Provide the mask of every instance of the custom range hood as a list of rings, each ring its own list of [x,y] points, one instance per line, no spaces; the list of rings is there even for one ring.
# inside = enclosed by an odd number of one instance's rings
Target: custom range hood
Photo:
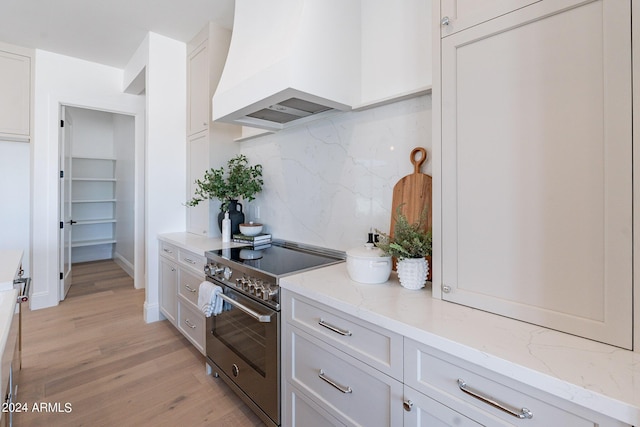
[[[277,130],[317,118],[332,112],[350,110],[359,96],[360,50],[360,0],[236,0],[234,24],[228,55],[222,75],[212,101],[212,120],[272,130]]]

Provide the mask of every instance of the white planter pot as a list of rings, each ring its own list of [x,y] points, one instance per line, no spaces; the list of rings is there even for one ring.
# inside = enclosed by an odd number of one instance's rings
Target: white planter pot
[[[427,261],[425,258],[412,258],[408,259],[403,259],[398,261],[397,266],[398,277],[402,286],[408,289],[416,290],[424,287],[429,269]]]

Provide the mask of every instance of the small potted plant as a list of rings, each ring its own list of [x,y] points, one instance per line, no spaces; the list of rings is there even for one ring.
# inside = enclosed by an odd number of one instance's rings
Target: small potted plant
[[[426,230],[426,209],[417,222],[411,225],[403,213],[401,204],[396,211],[396,221],[392,236],[377,230],[382,239],[375,245],[386,253],[397,259],[397,269],[400,282],[403,287],[410,289],[419,289],[425,286],[429,266],[426,257],[432,255],[432,232]]]
[[[205,172],[203,179],[196,179],[197,188],[194,197],[187,202],[187,206],[196,206],[204,200],[217,199],[221,202],[218,224],[221,230],[225,210],[229,212],[229,216],[231,220],[231,234],[239,233],[239,224],[244,223],[244,214],[242,210],[242,205],[237,201],[241,199],[251,201],[255,199],[255,195],[261,191],[263,186],[262,171],[262,165],[250,166],[246,156],[241,154],[228,161],[226,173],[223,166],[217,169],[212,168]]]

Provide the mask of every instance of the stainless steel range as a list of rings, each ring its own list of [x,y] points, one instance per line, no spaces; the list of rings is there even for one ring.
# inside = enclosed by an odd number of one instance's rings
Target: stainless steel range
[[[222,287],[223,310],[220,314],[207,318],[206,354],[213,371],[223,379],[254,411],[267,425],[280,426],[280,303],[279,279],[283,277],[320,267],[343,262],[346,255],[342,252],[284,241],[274,241],[268,248],[254,250],[251,246],[206,252],[207,262],[205,269],[207,280]]]

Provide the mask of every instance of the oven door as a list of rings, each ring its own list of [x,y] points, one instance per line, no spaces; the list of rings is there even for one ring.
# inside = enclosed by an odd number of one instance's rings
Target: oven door
[[[206,352],[209,359],[279,426],[280,409],[279,399],[280,393],[279,368],[280,350],[280,336],[279,331],[280,313],[243,295],[229,287],[216,283],[223,287],[223,309],[220,314],[207,318],[207,333]]]

